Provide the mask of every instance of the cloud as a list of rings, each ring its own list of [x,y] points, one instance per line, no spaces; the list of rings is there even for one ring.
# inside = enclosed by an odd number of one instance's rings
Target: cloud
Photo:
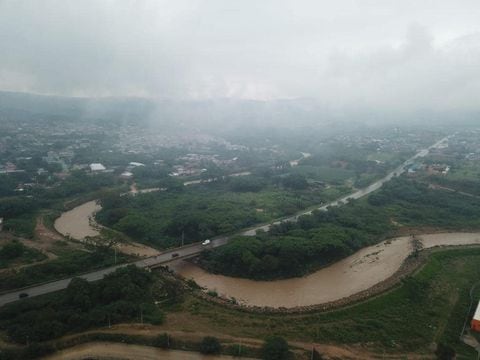
[[[99,1],[47,0],[40,2],[13,0],[0,3],[0,90],[27,91],[51,94],[93,96],[142,96],[177,99],[233,98],[268,99],[310,97],[334,107],[362,107],[395,109],[454,108],[478,108],[475,94],[480,88],[480,23],[480,2],[471,0],[449,1],[343,0],[339,1],[249,0],[238,2],[219,0],[147,0]]]

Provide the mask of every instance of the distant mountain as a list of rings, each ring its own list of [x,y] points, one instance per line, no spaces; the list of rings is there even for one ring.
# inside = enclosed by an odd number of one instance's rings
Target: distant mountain
[[[371,126],[395,123],[403,125],[407,124],[424,123],[431,127],[432,121],[439,125],[449,123],[467,122],[478,125],[479,116],[478,112],[458,111],[439,112],[431,110],[408,112],[393,111],[389,112],[363,108],[349,109],[331,109],[312,99],[302,99],[263,101],[226,99],[204,100],[161,100],[142,98],[87,98],[52,96],[7,92],[0,92],[0,121],[18,120],[25,121],[29,120],[80,121],[117,125],[126,123],[131,124],[146,125],[163,130],[206,130],[216,132],[222,132],[240,128],[245,129],[276,128],[307,128],[312,127],[329,129],[341,127],[348,128],[364,124]]]

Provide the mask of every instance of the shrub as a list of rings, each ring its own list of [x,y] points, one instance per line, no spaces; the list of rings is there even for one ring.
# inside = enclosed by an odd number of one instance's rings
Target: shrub
[[[166,349],[170,347],[170,338],[168,334],[167,333],[163,333],[155,338],[153,342],[153,345],[161,348]]]
[[[206,336],[208,337],[204,337],[200,345],[200,352],[204,354],[216,354],[220,353],[221,347],[221,345],[219,341],[216,337]]]
[[[262,348],[262,359],[267,360],[283,360],[290,359],[291,355],[288,344],[284,338],[278,336],[274,336],[266,339],[266,340]]]

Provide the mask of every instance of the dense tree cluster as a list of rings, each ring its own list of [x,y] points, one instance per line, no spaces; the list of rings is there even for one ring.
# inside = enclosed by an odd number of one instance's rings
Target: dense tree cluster
[[[98,282],[91,283],[79,278],[74,278],[65,291],[46,297],[29,299],[8,305],[0,309],[0,326],[15,342],[24,343],[43,341],[58,337],[66,333],[85,330],[91,327],[107,325],[124,321],[144,319],[146,321],[161,322],[163,318],[162,312],[153,304],[151,292],[154,281],[151,274],[133,265],[119,269]]]
[[[292,222],[283,222],[272,227],[268,233],[260,233],[255,237],[239,237],[232,240],[227,245],[211,251],[205,251],[202,255],[202,262],[210,271],[236,276],[258,279],[269,279],[285,277],[300,276],[314,269],[346,256],[363,247],[373,243],[381,236],[391,230],[391,225],[386,216],[382,216],[381,211],[374,209],[370,211],[363,211],[365,206],[360,203],[352,203],[342,208],[333,208],[328,211],[314,211],[312,215],[301,216],[296,223]]]
[[[100,174],[90,174],[84,171],[77,170],[79,171],[74,171],[62,182],[48,193],[48,198],[63,198],[71,196],[98,190],[102,188],[111,187],[117,183],[118,181],[113,175],[108,173]]]
[[[26,196],[17,196],[13,197],[9,197],[0,199],[0,217],[4,217],[4,230],[13,232],[17,235],[29,238],[33,237],[35,224],[34,215],[38,208],[38,203],[33,198]]]
[[[0,268],[6,267],[11,263],[17,261],[21,259],[24,262],[29,262],[38,261],[47,257],[37,250],[35,250],[27,247],[19,241],[11,241],[0,248]]]
[[[258,279],[270,279],[303,275],[308,272],[346,256],[361,248],[375,243],[391,235],[397,224],[412,226],[435,226],[443,228],[480,228],[480,205],[475,198],[460,195],[447,191],[429,189],[427,185],[402,177],[386,184],[377,192],[373,194],[366,200],[357,200],[340,207],[333,207],[326,211],[314,211],[311,215],[301,216],[297,222],[283,222],[270,228],[269,233],[260,233],[253,237],[237,237],[224,246],[203,253],[201,259],[203,265],[211,271],[234,276]]]
[[[183,192],[174,187],[164,191],[138,195],[134,197],[109,194],[101,198],[102,209],[95,217],[102,224],[124,233],[134,239],[161,247],[178,246],[183,238],[185,244],[228,233],[282,216],[294,213],[312,204],[322,202],[323,194],[306,189],[294,191],[282,187],[280,176],[269,179],[254,175],[249,176],[228,178],[215,183],[209,183],[191,187],[182,187]],[[294,176],[292,186],[295,186],[298,177],[301,188],[306,180],[302,177]],[[274,184],[278,181],[279,185]]]

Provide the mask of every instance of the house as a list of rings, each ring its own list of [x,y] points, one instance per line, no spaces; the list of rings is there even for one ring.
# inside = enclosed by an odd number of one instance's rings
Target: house
[[[128,171],[125,171],[121,173],[120,178],[124,179],[128,179],[132,178],[134,174],[133,173]]]
[[[480,302],[479,302],[476,310],[471,322],[471,328],[473,331],[480,332]]]
[[[106,168],[100,163],[93,163],[89,165],[92,172],[101,172],[106,170]]]

